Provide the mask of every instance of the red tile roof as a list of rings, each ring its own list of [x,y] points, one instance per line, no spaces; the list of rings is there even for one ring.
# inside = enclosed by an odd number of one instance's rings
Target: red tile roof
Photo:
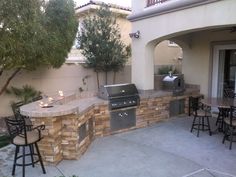
[[[76,9],[79,9],[89,5],[100,5],[104,4],[108,5],[108,7],[114,8],[127,11],[131,11],[131,8],[130,7],[126,7],[114,4],[108,3],[106,3],[99,1],[90,0],[89,2],[83,5],[76,7]]]

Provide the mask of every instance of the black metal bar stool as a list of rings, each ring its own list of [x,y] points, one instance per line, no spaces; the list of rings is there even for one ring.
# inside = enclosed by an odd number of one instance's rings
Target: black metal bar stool
[[[219,106],[218,110],[219,108],[219,111],[217,119],[215,125],[218,126],[218,130],[219,132],[223,132],[224,130],[224,118],[228,117],[229,115],[230,109],[228,108],[220,108]]]
[[[211,136],[211,132],[209,120],[209,117],[211,117],[211,114],[209,108],[205,108],[205,110],[203,106],[199,101],[200,97],[190,97],[191,106],[192,106],[193,113],[192,113],[194,117],[191,128],[191,133],[193,130],[193,129],[197,130],[197,137],[199,137],[199,131],[209,131],[209,135]]]
[[[5,120],[11,140],[12,144],[14,144],[16,147],[12,172],[13,177],[15,173],[16,166],[22,166],[22,176],[25,177],[25,167],[30,165],[33,167],[38,162],[40,162],[41,167],[44,174],[46,174],[46,173],[40,153],[37,143],[38,142],[42,139],[41,132],[45,127],[44,125],[39,126],[32,128],[34,127],[27,128],[27,126],[23,117],[21,119],[9,118],[5,118]],[[31,162],[30,163],[26,163],[26,156],[30,156],[31,160]],[[26,147],[30,148],[29,149],[29,153],[26,153]],[[23,155],[19,154],[21,147],[22,149],[22,154]],[[20,159],[22,159],[22,163],[17,162]],[[35,147],[36,152],[35,154],[34,149]]]
[[[231,151],[232,147],[232,142],[235,142],[235,140],[233,140],[233,137],[236,136],[236,108],[235,106],[231,106],[230,108],[230,112],[229,117],[225,118],[224,121],[225,127],[226,127],[224,131],[224,135],[222,143],[224,144],[226,139],[227,140],[231,143],[230,144],[229,148]]]

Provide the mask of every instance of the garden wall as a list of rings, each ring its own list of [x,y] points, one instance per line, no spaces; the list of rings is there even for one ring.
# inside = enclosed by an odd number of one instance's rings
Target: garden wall
[[[20,87],[27,84],[32,86],[36,89],[40,91],[45,95],[55,95],[59,89],[65,92],[69,92],[71,93],[75,92],[80,94],[80,92],[82,96],[89,96],[94,94],[94,92],[97,92],[97,86],[96,75],[92,69],[85,69],[80,65],[70,64],[72,65],[65,64],[59,69],[41,68],[36,71],[32,72],[28,72],[24,71],[20,72],[12,81],[9,86]],[[10,108],[10,102],[17,99],[14,97],[5,94],[1,96],[0,107],[0,117],[11,115],[13,114]],[[131,66],[127,65],[122,72],[118,73],[117,72],[116,83],[126,83],[131,82]],[[9,77],[9,73],[7,73],[1,77],[0,88],[4,82],[2,79]],[[113,73],[110,73],[108,79],[108,84],[112,84],[113,77]],[[105,84],[104,79],[104,74],[99,74],[101,84]],[[79,92],[79,88],[81,88],[85,91]],[[83,84],[83,79],[84,79],[86,84]]]

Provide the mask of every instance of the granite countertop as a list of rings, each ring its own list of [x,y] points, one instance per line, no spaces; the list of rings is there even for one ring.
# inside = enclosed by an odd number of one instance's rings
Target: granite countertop
[[[159,91],[151,90],[149,91],[145,91],[140,93],[140,98],[142,99],[155,98],[167,96],[173,96],[173,92],[171,91],[167,91],[161,90]],[[187,88],[182,95],[189,94],[193,92],[199,91],[199,89],[191,88]],[[179,96],[181,96],[180,94]]]
[[[20,107],[20,113],[23,115],[33,117],[51,117],[67,115],[75,113],[79,114],[80,113],[84,111],[93,105],[102,104],[102,103],[107,104],[107,101],[105,100],[100,99],[96,97],[93,97],[91,98],[75,99],[64,104],[56,104],[49,108],[43,108],[39,106],[39,102],[34,102]]]
[[[31,117],[51,117],[67,115],[72,114],[74,113],[79,114],[83,112],[91,107],[95,105],[104,104],[108,104],[108,100],[103,100],[97,97],[83,98],[77,99],[75,95],[73,94],[72,94],[68,96],[63,100],[62,100],[55,102],[56,103],[51,105],[54,107],[47,108],[43,108],[39,106],[40,101],[34,102],[20,107],[20,113],[23,115]],[[173,96],[173,92],[161,91],[146,91],[139,94],[141,99],[155,98],[169,96]],[[186,89],[186,90],[183,94],[183,95],[188,94],[193,93],[200,90],[194,89]]]

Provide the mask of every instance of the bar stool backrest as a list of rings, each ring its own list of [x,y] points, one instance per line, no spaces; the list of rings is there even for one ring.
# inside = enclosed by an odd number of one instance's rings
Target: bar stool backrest
[[[235,98],[236,96],[234,92],[234,90],[226,88],[225,90],[224,88],[223,95],[225,98]]]
[[[235,106],[231,106],[230,109],[230,124],[231,128],[233,125],[233,121],[236,121],[236,107]]]
[[[9,118],[5,118],[5,120],[8,131],[9,134],[12,142],[13,144],[13,139],[17,136],[19,136],[23,138],[24,138],[25,142],[26,145],[27,143],[27,138],[26,127],[24,119],[17,119]]]
[[[199,102],[200,98],[201,97],[192,97],[188,98],[190,99],[190,104],[193,111],[195,112],[200,109],[201,106]]]
[[[13,112],[16,119],[18,119],[18,118],[20,115],[20,106],[23,106],[25,104],[21,101],[19,102],[13,103],[11,106]]]

